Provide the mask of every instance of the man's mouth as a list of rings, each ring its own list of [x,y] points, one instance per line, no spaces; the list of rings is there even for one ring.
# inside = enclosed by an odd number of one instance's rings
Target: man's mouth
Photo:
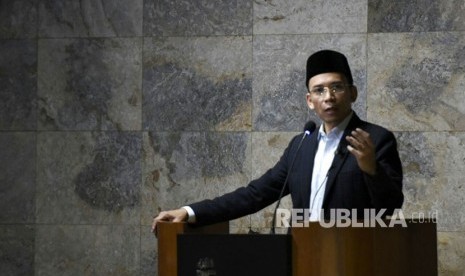
[[[326,112],[330,112],[335,111],[338,109],[334,106],[330,106],[328,107],[327,107],[323,110]]]

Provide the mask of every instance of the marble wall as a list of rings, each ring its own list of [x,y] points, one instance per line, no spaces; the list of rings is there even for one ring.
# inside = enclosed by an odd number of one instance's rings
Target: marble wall
[[[66,0],[0,0],[0,270],[3,275],[156,275],[156,240],[150,232],[152,215],[163,209],[172,208],[207,197],[212,197],[244,185],[274,164],[293,135],[300,131],[307,120],[317,118],[306,109],[304,76],[306,56],[318,49],[329,48],[344,52],[348,56],[360,94],[354,108],[361,117],[395,131],[405,172],[404,190],[406,198],[403,212],[408,216],[431,213],[438,216],[439,275],[463,275],[465,271],[465,188],[462,174],[465,161],[465,20],[463,0],[423,1],[352,0],[280,1],[274,0],[196,1],[146,0]],[[260,212],[231,222],[231,232],[268,231],[273,209],[267,208]]]

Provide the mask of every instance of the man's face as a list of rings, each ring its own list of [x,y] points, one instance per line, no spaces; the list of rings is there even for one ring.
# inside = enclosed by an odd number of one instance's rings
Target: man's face
[[[351,113],[351,106],[357,97],[357,90],[355,86],[350,86],[343,75],[339,73],[324,73],[312,77],[309,81],[309,91],[306,97],[309,108],[315,111],[318,116],[324,123],[325,131],[328,132],[344,120]]]

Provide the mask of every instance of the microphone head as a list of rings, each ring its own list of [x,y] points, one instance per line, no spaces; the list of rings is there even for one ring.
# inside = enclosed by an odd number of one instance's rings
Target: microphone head
[[[312,121],[308,121],[305,125],[304,128],[304,132],[308,132],[307,131],[311,133],[312,132],[316,129],[316,123]]]

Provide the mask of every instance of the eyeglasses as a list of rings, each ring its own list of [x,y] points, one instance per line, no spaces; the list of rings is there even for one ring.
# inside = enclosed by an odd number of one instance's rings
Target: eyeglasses
[[[338,94],[342,93],[346,91],[346,87],[350,87],[350,85],[348,85],[341,83],[333,83],[335,84],[331,84],[328,86],[318,86],[311,89],[310,92],[317,96],[321,96],[325,93],[326,89],[324,88],[327,88],[330,93]]]

